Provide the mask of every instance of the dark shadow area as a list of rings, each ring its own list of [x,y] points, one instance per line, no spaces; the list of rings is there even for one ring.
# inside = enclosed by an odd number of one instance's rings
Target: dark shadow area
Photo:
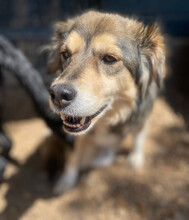
[[[3,91],[3,107],[2,111],[3,117],[3,121],[14,121],[28,119],[39,116],[35,108],[30,96],[26,93],[22,87],[18,85],[13,87],[6,87],[4,84]]]
[[[109,189],[107,196],[119,201],[123,205],[128,208],[129,207],[136,209],[136,211],[140,213],[141,217],[148,220],[155,219],[159,220],[162,219],[167,219],[169,218],[173,220],[179,210],[185,218],[189,215],[189,210],[187,205],[185,204],[182,205],[177,202],[177,199],[170,200],[162,196],[155,195],[154,191],[152,189],[152,183],[144,183],[131,180],[133,179],[121,178],[117,178],[111,177],[106,180],[111,186]],[[186,188],[185,191],[179,192],[179,196],[184,196],[186,199],[185,193],[188,193]],[[117,206],[121,205],[118,202]]]
[[[173,127],[169,128],[163,128],[161,133],[156,137],[154,137],[155,141],[157,142],[160,147],[161,145],[162,152],[157,155],[153,158],[153,165],[155,166],[159,164],[157,163],[164,163],[164,165],[169,166],[175,167],[175,170],[179,165],[179,163],[185,163],[189,164],[189,136],[188,131],[187,131],[183,128],[176,127]]]
[[[18,165],[18,172],[10,177],[10,178],[6,180],[8,183],[10,188],[9,189],[5,196],[7,202],[7,206],[5,210],[0,215],[0,219],[3,220],[12,219],[12,216],[14,216],[14,220],[19,220],[24,213],[30,208],[37,199],[47,199],[53,197],[50,186],[48,184],[47,177],[41,165],[41,156],[39,150],[38,150],[32,154],[23,165]]]
[[[181,219],[186,220],[189,215],[189,211],[188,206],[186,201],[188,201],[187,195],[188,191],[188,185],[184,185],[182,189],[178,192],[179,196],[182,196],[185,203],[181,204],[176,198],[170,199],[165,197],[161,195],[154,194],[153,186],[160,184],[157,179],[152,179],[151,182],[139,181],[131,177],[122,176],[114,175],[107,175],[107,174],[103,176],[104,182],[108,185],[108,189],[104,196],[99,194],[89,198],[90,199],[86,199],[86,187],[84,186],[80,187],[80,191],[77,197],[68,204],[69,209],[78,214],[76,215],[82,217],[82,210],[88,210],[88,212],[94,213],[100,209],[101,205],[105,205],[102,203],[110,203],[109,208],[119,213],[119,209],[131,210],[140,215],[141,219],[155,220],[170,219],[177,219],[177,215]]]
[[[165,90],[164,94],[166,98],[166,99],[175,112],[182,115],[189,129],[189,64],[189,58],[188,54],[189,46],[189,39],[187,38],[180,39],[178,38],[172,38],[168,45],[170,52],[170,56],[168,60],[168,72],[169,74],[165,81]]]

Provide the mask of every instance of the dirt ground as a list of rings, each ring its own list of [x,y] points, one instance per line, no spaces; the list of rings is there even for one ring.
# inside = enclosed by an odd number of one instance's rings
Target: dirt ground
[[[137,171],[130,168],[127,163],[127,155],[118,155],[114,164],[109,167],[96,169],[84,174],[75,188],[63,195],[58,196],[54,196],[51,191],[52,187],[47,180],[47,176],[41,165],[40,146],[45,139],[46,126],[42,120],[36,117],[14,121],[9,121],[5,123],[5,129],[14,142],[14,146],[11,152],[11,156],[19,163],[9,164],[5,173],[5,180],[0,187],[0,219],[3,220],[72,220],[137,220],[142,219],[157,220],[166,220],[170,219],[179,220],[189,220],[189,135],[185,129],[183,121],[181,117],[175,114],[162,98],[156,102],[153,112],[149,137],[146,143],[146,163],[143,169]]]

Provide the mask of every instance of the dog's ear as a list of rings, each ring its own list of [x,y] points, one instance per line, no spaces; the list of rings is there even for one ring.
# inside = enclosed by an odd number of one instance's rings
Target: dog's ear
[[[165,50],[164,39],[160,32],[158,25],[156,23],[152,23],[147,26],[142,28],[142,29],[139,35],[139,60],[140,58],[139,67],[139,84],[141,89],[142,95],[143,96],[145,96],[149,84],[154,80],[159,88],[162,84],[162,79],[165,73]]]
[[[49,49],[50,51],[48,59],[48,74],[55,73],[61,68],[60,63],[59,48],[61,44],[62,43],[63,43],[65,39],[67,34],[71,28],[74,23],[74,20],[69,20],[66,22],[60,22],[56,23],[54,29],[55,29],[55,33],[50,46]]]

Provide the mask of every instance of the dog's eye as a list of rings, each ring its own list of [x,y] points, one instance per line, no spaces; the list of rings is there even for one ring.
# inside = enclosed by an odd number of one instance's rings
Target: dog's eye
[[[106,55],[102,57],[102,61],[106,63],[106,64],[110,64],[114,63],[118,61],[117,58],[113,57],[115,56],[110,55]]]
[[[60,53],[62,57],[66,60],[70,57],[71,57],[71,53],[67,50],[63,50],[65,51],[61,51]]]

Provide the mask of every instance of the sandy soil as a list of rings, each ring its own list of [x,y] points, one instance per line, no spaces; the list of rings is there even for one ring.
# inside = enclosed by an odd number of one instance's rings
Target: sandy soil
[[[45,172],[41,165],[40,146],[45,139],[45,133],[46,127],[43,121],[38,118],[23,119],[15,121],[10,121],[5,124],[5,129],[13,140],[14,144],[11,155],[19,164],[9,164],[5,173],[5,181],[0,187],[0,220],[7,220],[69,220],[137,220],[141,219],[158,220],[170,219],[179,220],[185,220],[189,219],[189,136],[184,127],[184,124],[181,117],[175,114],[162,98],[156,102],[153,114],[149,137],[146,143],[146,163],[143,169],[137,171],[130,168],[127,163],[127,155],[118,155],[114,164],[107,168],[93,170],[83,175],[75,188],[63,195],[55,197],[52,193],[50,184],[48,184],[47,177]]]

